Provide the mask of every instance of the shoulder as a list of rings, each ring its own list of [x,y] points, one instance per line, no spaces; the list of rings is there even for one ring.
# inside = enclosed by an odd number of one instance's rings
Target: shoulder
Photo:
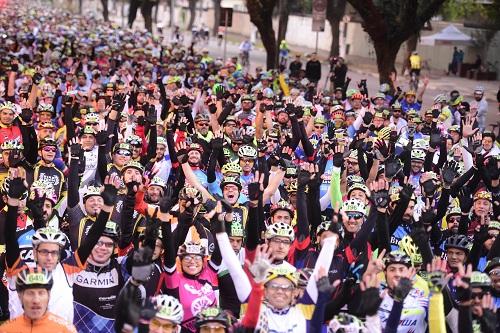
[[[57,328],[61,330],[58,332],[71,333],[76,333],[77,332],[74,326],[61,317],[58,316],[50,312],[47,318],[47,321],[51,322],[54,326],[54,330],[55,329]]]
[[[0,333],[18,332],[24,328],[24,321],[22,316],[20,316],[3,323],[5,324],[0,325]]]

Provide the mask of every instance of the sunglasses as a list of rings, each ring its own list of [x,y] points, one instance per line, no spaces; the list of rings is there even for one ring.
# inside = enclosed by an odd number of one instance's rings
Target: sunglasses
[[[489,233],[488,236],[489,239],[496,239],[498,235],[497,233],[493,234]]]
[[[209,127],[209,124],[207,123],[197,123],[196,122],[197,126],[205,127]]]
[[[46,148],[45,146],[42,150],[46,152],[56,152],[56,147],[48,146]]]
[[[290,245],[291,243],[291,241],[290,240],[286,240],[280,239],[272,238],[270,241],[274,243],[279,244]]]
[[[271,138],[267,139],[267,142],[272,143],[277,143],[280,141],[278,139],[274,139]]]
[[[474,293],[475,292],[471,293],[471,299],[479,298],[480,299],[488,293],[486,292],[482,292]]]
[[[92,126],[96,126],[100,124],[96,122],[87,122],[86,125]]]
[[[243,163],[245,163],[249,164],[254,162],[254,160],[250,159],[241,159],[242,164]]]
[[[449,217],[449,222],[452,223],[459,223],[460,221],[460,217],[451,217],[450,219]]]
[[[267,288],[272,289],[270,290],[276,291],[280,290],[284,292],[290,292],[294,289],[293,285],[283,285],[275,283],[269,283],[267,286]]]
[[[313,126],[317,129],[322,129],[325,127],[320,125],[318,125]]]
[[[351,218],[354,219],[359,219],[363,218],[364,215],[360,213],[347,213],[348,218],[351,219]]]
[[[166,331],[175,329],[177,325],[176,325],[172,323],[165,323],[163,324],[159,321],[155,319],[152,319],[150,322],[151,327],[155,329],[157,329],[161,328],[161,329]]]
[[[115,152],[117,155],[126,156],[131,156],[131,152],[126,150],[118,150]]]

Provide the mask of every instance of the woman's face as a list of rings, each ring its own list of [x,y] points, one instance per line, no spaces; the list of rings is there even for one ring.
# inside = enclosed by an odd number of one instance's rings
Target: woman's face
[[[203,267],[203,257],[199,255],[186,255],[182,257],[181,262],[183,272],[184,272],[190,275],[198,275],[201,271]]]

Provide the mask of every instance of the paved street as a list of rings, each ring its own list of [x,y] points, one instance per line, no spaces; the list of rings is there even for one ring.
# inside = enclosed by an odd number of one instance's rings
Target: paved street
[[[486,92],[486,97],[489,104],[489,111],[487,117],[487,124],[496,123],[500,121],[498,106],[496,99],[496,95],[500,86],[500,81],[476,81],[463,78],[447,76],[438,74],[437,70],[430,75],[430,82],[427,90],[424,96],[424,109],[432,105],[434,96],[456,89],[462,93],[467,101],[472,101],[472,92],[476,86],[483,86]],[[356,83],[365,78],[367,79],[368,89],[371,95],[377,91],[379,86],[376,65],[374,60],[365,58],[348,56],[347,59],[349,71],[348,76],[352,79],[350,87],[354,87]],[[250,59],[252,72],[256,66],[265,66],[266,60],[266,54],[263,48],[258,46],[251,52]],[[245,37],[229,33],[227,45],[227,57],[239,54],[238,48],[240,43]],[[209,45],[198,45],[197,48],[207,47],[212,55],[216,57],[223,57],[224,46],[219,46],[215,38],[211,38]],[[329,67],[327,61],[328,55],[326,51],[318,51],[321,60],[323,60],[322,73],[322,79],[319,84],[321,88],[325,88],[325,82]],[[125,21],[121,15],[121,5],[117,5],[117,9],[111,17],[111,19],[120,24]],[[291,45],[292,53],[301,53],[303,56],[314,51],[314,50]],[[100,1],[90,1],[86,9],[100,12]],[[138,13],[137,19],[134,24],[134,28],[143,28],[143,23],[142,16]],[[407,85],[408,79],[401,76],[398,79],[399,85],[405,90]],[[159,17],[166,21],[168,13],[163,11],[161,6],[159,12]],[[184,32],[186,46],[190,40],[191,32]],[[169,29],[164,29],[164,36],[170,38],[170,33]],[[124,12],[127,13],[128,9],[128,5],[124,5]]]

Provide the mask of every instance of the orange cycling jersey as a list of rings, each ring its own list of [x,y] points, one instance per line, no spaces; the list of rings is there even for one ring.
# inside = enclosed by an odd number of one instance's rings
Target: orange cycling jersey
[[[66,321],[64,319],[49,312],[48,312],[41,318],[33,322],[32,320],[23,315],[13,319],[0,326],[0,333],[26,333],[30,332],[43,333],[75,333],[77,332],[74,326]]]

